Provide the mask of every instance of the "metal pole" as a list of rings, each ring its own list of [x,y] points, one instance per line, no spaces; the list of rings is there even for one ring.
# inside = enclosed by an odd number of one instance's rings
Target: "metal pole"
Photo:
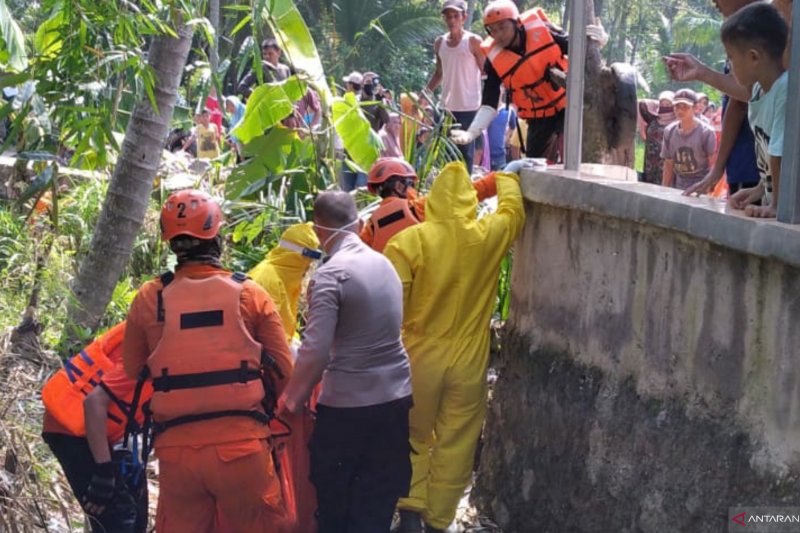
[[[572,0],[569,21],[569,69],[567,77],[567,106],[566,110],[564,144],[565,158],[565,169],[579,171],[581,159],[584,89],[584,79],[586,56],[586,0]]]
[[[800,106],[792,105],[793,99],[787,96],[786,119],[783,156],[781,162],[778,214],[777,219],[782,222],[796,224],[800,223]],[[800,88],[800,9],[792,9],[791,48],[791,63],[789,68],[788,95],[799,94]]]

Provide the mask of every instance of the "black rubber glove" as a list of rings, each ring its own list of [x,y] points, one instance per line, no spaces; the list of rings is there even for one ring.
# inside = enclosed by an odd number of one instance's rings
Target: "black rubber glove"
[[[95,469],[89,485],[83,499],[83,507],[89,514],[100,515],[113,498],[115,484],[114,467],[112,462],[95,464]]]

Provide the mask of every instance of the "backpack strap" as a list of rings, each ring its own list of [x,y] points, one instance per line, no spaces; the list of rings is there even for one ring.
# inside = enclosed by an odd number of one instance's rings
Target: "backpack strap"
[[[162,296],[163,289],[167,287],[174,279],[174,274],[172,271],[168,271],[158,276],[162,284],[162,288],[157,292],[157,308],[156,313],[158,322],[164,322],[165,316],[163,301],[163,294]]]

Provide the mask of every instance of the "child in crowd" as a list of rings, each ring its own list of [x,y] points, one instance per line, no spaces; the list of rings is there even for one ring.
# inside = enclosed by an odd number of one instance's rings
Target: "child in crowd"
[[[198,159],[214,159],[220,155],[219,134],[218,130],[215,124],[210,121],[210,110],[206,108],[201,112],[195,114],[195,126],[191,135],[185,141],[182,149],[186,150],[193,142],[196,143],[196,154]]]
[[[707,174],[716,149],[716,136],[714,131],[707,123],[696,116],[694,110],[697,103],[697,94],[690,89],[681,89],[675,93],[673,104],[677,121],[671,124],[665,128],[661,156],[664,161],[663,168],[662,185],[684,190],[698,182]]]
[[[780,169],[783,147],[788,77],[783,65],[783,58],[788,36],[788,27],[776,8],[769,4],[759,2],[745,7],[735,13],[722,25],[721,38],[732,65],[732,73],[740,85],[752,88],[752,96],[749,102],[748,117],[756,140],[755,144],[757,164],[761,180],[756,187],[742,189],[730,197],[729,202],[735,209],[744,209],[747,216],[765,218],[774,218],[777,212],[780,176]],[[762,205],[751,205],[761,199]]]

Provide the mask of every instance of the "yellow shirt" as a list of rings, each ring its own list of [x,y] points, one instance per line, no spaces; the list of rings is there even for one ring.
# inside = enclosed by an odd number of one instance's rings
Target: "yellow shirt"
[[[196,127],[197,149],[197,158],[212,159],[218,157],[220,153],[218,138],[219,136],[216,124],[210,123],[208,128],[199,123]]]

